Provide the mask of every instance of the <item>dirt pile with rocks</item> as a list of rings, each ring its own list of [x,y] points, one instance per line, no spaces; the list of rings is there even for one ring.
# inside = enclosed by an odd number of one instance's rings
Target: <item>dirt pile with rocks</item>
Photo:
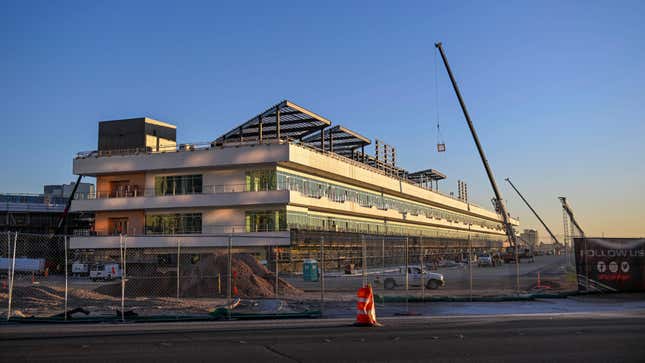
[[[225,253],[200,255],[198,261],[193,261],[191,256],[187,256],[180,261],[179,288],[179,296],[185,298],[216,297],[226,296],[227,292],[228,274],[228,257]],[[275,297],[275,274],[269,270],[251,255],[242,253],[233,254],[231,260],[232,278],[232,295],[247,298],[264,298]],[[127,274],[125,293],[126,297],[175,297],[177,293],[177,277],[176,270],[163,273],[141,275]],[[280,278],[278,282],[280,296],[292,296],[301,294],[304,292]],[[100,286],[95,291],[99,293],[114,296],[121,296],[121,282]]]

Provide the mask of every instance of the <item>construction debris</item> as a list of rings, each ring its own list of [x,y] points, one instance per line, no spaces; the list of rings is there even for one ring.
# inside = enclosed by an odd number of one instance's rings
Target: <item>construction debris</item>
[[[184,298],[221,297],[227,295],[228,271],[228,256],[224,254],[208,254],[200,256],[194,263],[190,256],[186,256],[186,261],[181,261],[179,281],[179,296]],[[239,253],[232,256],[231,263],[232,296],[262,298],[275,297],[275,274],[257,261],[253,256],[248,254]],[[125,293],[126,297],[150,296],[159,297],[177,297],[177,279],[176,272],[163,273],[150,276],[127,276]],[[121,283],[118,281],[112,284],[104,285],[94,290],[99,293],[116,297],[121,296]],[[282,279],[278,279],[280,296],[292,296],[302,294],[303,291],[295,287]]]

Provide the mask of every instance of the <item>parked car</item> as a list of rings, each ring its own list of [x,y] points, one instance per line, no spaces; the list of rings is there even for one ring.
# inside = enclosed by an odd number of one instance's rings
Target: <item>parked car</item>
[[[480,255],[478,258],[478,266],[480,267],[487,266],[491,266],[489,267],[495,266],[492,256],[487,254],[483,254],[485,255]]]
[[[427,289],[436,289],[445,285],[444,277],[443,274],[426,271],[422,271],[421,267],[417,266],[408,266],[408,286],[421,286],[424,282]],[[393,289],[398,286],[405,286],[405,267],[402,267],[397,271],[386,273],[376,277],[374,281],[375,284],[383,283],[383,287],[386,289]]]

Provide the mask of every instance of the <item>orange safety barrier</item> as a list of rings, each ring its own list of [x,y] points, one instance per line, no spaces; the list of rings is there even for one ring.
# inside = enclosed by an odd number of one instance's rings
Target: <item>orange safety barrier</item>
[[[371,285],[367,285],[367,286],[360,288],[357,293],[358,300],[357,305],[357,316],[356,321],[354,325],[359,326],[380,326],[376,319],[375,307],[373,293]]]

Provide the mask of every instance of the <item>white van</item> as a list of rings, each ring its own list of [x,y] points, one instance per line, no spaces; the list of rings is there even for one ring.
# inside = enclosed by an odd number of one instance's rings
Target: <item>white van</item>
[[[120,267],[118,263],[98,263],[93,265],[90,271],[90,277],[92,281],[103,280],[112,280],[116,278],[121,278],[121,272]]]
[[[76,277],[87,276],[89,275],[89,264],[77,261],[72,263],[72,276]]]

